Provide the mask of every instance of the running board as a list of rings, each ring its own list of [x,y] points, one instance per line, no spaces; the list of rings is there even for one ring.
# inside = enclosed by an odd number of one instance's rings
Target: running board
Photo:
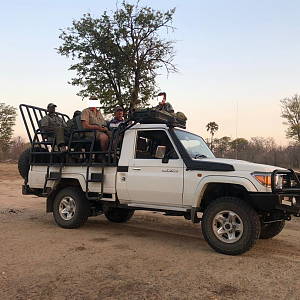
[[[170,211],[174,211],[189,212],[190,210],[190,208],[183,208],[179,207],[167,206],[154,205],[142,204],[130,203],[126,205],[129,207],[144,208],[151,209],[155,209],[164,211],[165,210]]]

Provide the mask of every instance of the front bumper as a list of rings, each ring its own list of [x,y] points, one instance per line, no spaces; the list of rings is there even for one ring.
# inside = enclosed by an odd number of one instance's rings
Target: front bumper
[[[299,178],[300,174],[297,174],[291,169],[287,170],[273,170],[271,177],[271,187],[272,193],[251,193],[250,196],[253,207],[259,212],[266,213],[277,210],[289,214],[299,215],[300,209],[300,183]],[[284,179],[284,183],[281,188],[276,188],[276,176],[279,175]]]
[[[288,212],[292,214],[299,214],[300,210],[300,196],[295,194],[284,194],[262,193],[251,193],[250,196],[252,204],[256,211],[265,212],[269,212],[273,210],[280,210]]]

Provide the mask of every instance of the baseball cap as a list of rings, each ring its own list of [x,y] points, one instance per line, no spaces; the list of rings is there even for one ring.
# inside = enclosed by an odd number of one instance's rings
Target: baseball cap
[[[123,108],[120,106],[117,106],[115,110],[116,113],[118,111],[121,110],[123,111]]]
[[[49,103],[47,106],[47,109],[50,109],[48,108],[55,106],[53,107],[57,107],[58,106],[53,103]]]

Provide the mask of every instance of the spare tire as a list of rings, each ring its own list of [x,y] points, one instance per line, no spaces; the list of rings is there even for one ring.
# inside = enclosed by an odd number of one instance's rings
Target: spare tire
[[[29,160],[30,156],[31,148],[27,148],[27,149],[23,151],[19,158],[18,163],[18,169],[20,174],[24,179],[27,178],[29,170],[30,165],[29,164]]]

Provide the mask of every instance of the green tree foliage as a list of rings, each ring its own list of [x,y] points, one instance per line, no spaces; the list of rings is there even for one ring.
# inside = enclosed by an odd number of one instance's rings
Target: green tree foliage
[[[229,144],[231,140],[231,138],[227,136],[225,136],[219,139],[214,139],[215,149],[220,152],[222,158],[223,157],[224,157],[225,152],[229,149]]]
[[[233,140],[229,143],[231,149],[238,149],[239,152],[245,150],[247,147],[249,143],[247,139],[243,138],[237,138]]]
[[[13,131],[13,127],[15,124],[17,112],[16,114],[16,108],[13,107],[9,105],[5,105],[5,103],[0,103],[0,150],[2,154],[7,152],[12,137]]]
[[[248,140],[244,138],[237,138],[233,140],[229,143],[230,148],[236,152],[236,160],[238,157],[238,153],[240,153],[246,150],[249,144]]]
[[[288,125],[288,128],[286,132],[286,136],[287,138],[291,138],[295,140],[300,143],[300,96],[296,94],[293,97],[280,100],[281,104],[281,110],[282,108],[281,117],[282,117],[286,120],[285,125]]]
[[[100,99],[105,113],[111,113],[117,105],[121,105],[125,111],[132,111],[134,107],[142,106],[148,104],[148,99],[154,95],[156,87],[156,78],[159,69],[165,68],[168,73],[178,71],[172,60],[175,56],[174,45],[175,41],[159,37],[159,33],[164,29],[168,32],[176,29],[171,25],[175,8],[164,12],[147,7],[139,7],[138,2],[134,5],[129,4],[123,0],[121,7],[110,15],[105,11],[100,18],[93,18],[90,14],[86,14],[78,21],[74,20],[71,27],[61,31],[60,39],[64,42],[57,50],[60,55],[72,58],[76,62],[70,66],[70,70],[76,71],[76,77],[71,79],[71,84],[82,88],[77,95],[84,97],[95,95]]]
[[[210,132],[211,136],[211,144],[210,148],[213,149],[213,138],[215,133],[219,128],[217,123],[215,122],[209,122],[206,126],[208,132]]]

